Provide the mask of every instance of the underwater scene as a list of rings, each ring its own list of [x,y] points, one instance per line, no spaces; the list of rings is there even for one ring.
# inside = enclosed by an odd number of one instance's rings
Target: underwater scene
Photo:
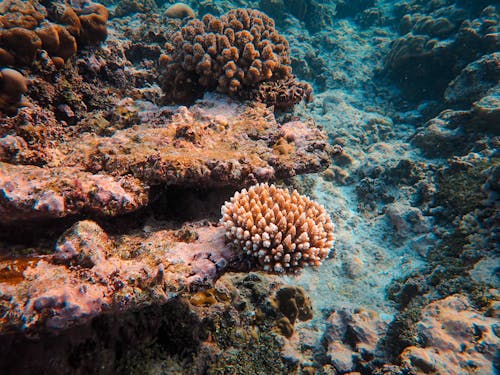
[[[187,0],[183,3],[165,0],[0,0],[0,374],[152,374],[489,375],[500,374],[500,32],[500,3],[492,0]]]

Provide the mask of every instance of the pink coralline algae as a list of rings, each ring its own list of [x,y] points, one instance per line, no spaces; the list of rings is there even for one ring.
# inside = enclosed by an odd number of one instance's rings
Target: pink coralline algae
[[[169,298],[167,291],[193,290],[211,285],[227,268],[236,256],[224,243],[224,232],[220,227],[208,226],[187,228],[196,234],[197,239],[189,242],[180,241],[175,231],[155,228],[148,234],[133,234],[111,237],[94,221],[85,220],[76,223],[59,238],[52,255],[34,258],[24,270],[20,270],[18,276],[4,280],[0,277],[0,292],[2,296],[1,308],[11,311],[8,325],[0,325],[0,333],[10,329],[58,331],[76,324],[80,324],[105,311],[117,311],[141,306],[146,295],[154,294],[156,300],[166,302]],[[5,262],[0,262],[0,273],[6,272],[7,268],[12,268]]]
[[[0,198],[0,223],[4,223],[28,218],[59,217],[84,212],[92,212],[104,215],[115,215],[133,211],[148,203],[147,190],[139,180],[129,176],[115,178],[109,175],[93,174],[69,167],[49,169],[29,165],[21,166],[0,162],[0,185],[2,194]]]

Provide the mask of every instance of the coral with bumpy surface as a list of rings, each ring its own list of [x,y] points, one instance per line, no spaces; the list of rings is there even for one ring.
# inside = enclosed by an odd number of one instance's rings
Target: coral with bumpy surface
[[[162,83],[166,101],[181,102],[190,102],[205,91],[215,90],[235,96],[244,96],[246,91],[257,88],[263,82],[286,80],[292,78],[290,65],[289,46],[287,40],[275,30],[273,20],[257,10],[235,9],[218,18],[206,14],[202,20],[192,19],[179,31],[173,35],[172,42],[166,44],[167,54],[162,55],[160,62],[162,66]],[[289,82],[289,87],[293,88],[294,82]],[[310,95],[304,94],[299,100]]]
[[[91,2],[82,3],[81,7],[65,1],[53,2],[43,5],[36,1],[5,0],[0,2],[0,64],[13,66],[21,64],[30,65],[35,59],[40,48],[46,50],[57,65],[62,66],[66,60],[76,53],[79,44],[100,42],[106,39],[107,33],[106,24],[109,14],[108,10],[102,5]]]
[[[267,183],[255,185],[235,194],[230,201],[223,205],[221,211],[223,216],[221,220],[226,228],[226,239],[235,247],[242,250],[245,254],[256,259],[265,271],[281,273],[298,273],[305,265],[319,266],[328,255],[334,240],[334,226],[329,216],[321,205],[300,194],[295,190],[291,193],[285,189],[281,189]]]

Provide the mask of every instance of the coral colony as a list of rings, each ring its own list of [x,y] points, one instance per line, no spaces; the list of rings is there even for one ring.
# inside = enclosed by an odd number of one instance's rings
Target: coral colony
[[[180,4],[170,0],[0,0],[0,374],[167,374],[214,375],[292,374],[401,375],[498,373],[499,301],[497,222],[500,187],[500,69],[499,6],[496,1],[348,0],[190,0]]]
[[[287,190],[278,188],[274,185],[260,184],[236,193],[222,208],[222,221],[226,230],[226,238],[235,248],[241,250],[247,255],[255,258],[264,271],[271,271],[279,273],[298,273],[305,265],[320,266],[322,261],[327,257],[333,245],[334,238],[333,234],[334,226],[324,208],[315,202],[300,194],[295,190],[290,194]]]
[[[274,26],[274,21],[263,13],[256,10],[239,9],[230,11],[218,18],[208,14],[202,20],[194,19],[189,22],[173,35],[173,43],[167,43],[165,47],[167,52],[159,58],[163,69],[162,82],[166,98],[175,102],[188,102],[199,96],[205,91],[217,91],[238,97],[261,99],[271,104],[278,104],[282,107],[290,107],[305,98],[310,99],[312,88],[307,83],[295,81],[291,74],[289,45],[286,39],[278,33]],[[270,90],[269,82],[274,82],[275,90]]]

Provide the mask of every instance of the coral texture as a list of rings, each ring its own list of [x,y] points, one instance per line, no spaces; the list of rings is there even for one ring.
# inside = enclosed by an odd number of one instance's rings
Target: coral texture
[[[312,32],[316,32],[320,31],[330,24],[334,14],[333,10],[328,6],[319,2],[312,0],[259,0],[259,8],[272,17],[275,18],[278,24],[286,24],[286,22],[290,22],[289,15],[293,16],[299,20],[305,23],[306,28]]]
[[[163,72],[161,80],[167,101],[182,102],[189,102],[204,92],[215,90],[235,96],[241,96],[246,90],[258,87],[261,82],[278,81],[292,78],[288,43],[286,39],[275,30],[273,20],[257,10],[238,9],[230,11],[219,18],[209,15],[204,16],[202,20],[191,20],[179,31],[174,34],[172,42],[166,44],[167,53],[160,58]],[[295,82],[288,82],[289,89],[293,88]],[[306,92],[302,97],[309,97]]]
[[[21,166],[0,162],[0,223],[10,222],[18,220],[52,217],[62,217],[77,213],[90,212],[102,215],[116,215],[131,212],[148,204],[147,190],[141,182],[128,176],[117,178],[108,175],[87,173],[74,168],[59,168],[51,169],[28,165]],[[14,143],[20,140],[10,139]],[[0,158],[2,152],[0,147]]]
[[[423,342],[422,347],[413,346],[407,347],[401,355],[402,362],[414,367],[418,373],[437,373],[460,374],[465,373],[492,374],[496,372],[494,361],[495,356],[498,356],[498,320],[490,317],[486,317],[472,308],[465,297],[461,295],[454,295],[430,304],[422,311],[422,318],[417,324],[417,330]]]
[[[41,5],[36,1],[3,0],[0,4],[0,64],[7,65],[23,64],[28,65],[32,63],[40,49],[46,50],[58,66],[63,65],[65,61],[76,53],[78,43],[102,42],[107,36],[106,24],[109,14],[108,10],[100,4],[86,2],[81,8],[72,6],[67,3],[49,3],[46,7]]]
[[[61,217],[82,212],[91,212],[112,216],[135,210],[148,204],[147,193],[150,186],[161,185],[219,187],[242,186],[324,169],[330,163],[326,135],[311,122],[295,121],[279,124],[270,109],[261,103],[253,106],[238,104],[231,100],[213,96],[189,108],[183,107],[177,109],[152,107],[146,110],[130,100],[123,101],[115,110],[132,113],[131,118],[117,117],[114,121],[115,132],[111,135],[78,130],[63,126],[38,106],[20,109],[15,117],[0,119],[0,191],[4,192],[0,199],[1,222],[39,218]],[[79,130],[85,129],[85,123],[79,123]]]
[[[392,42],[390,50],[386,57],[385,66],[386,72],[397,81],[406,95],[416,99],[425,97],[434,93],[439,97],[445,90],[449,82],[468,64],[479,58],[484,54],[498,51],[500,44],[498,36],[499,28],[499,20],[498,11],[493,5],[484,8],[476,18],[460,8],[446,8],[445,16],[442,16],[443,11],[435,11],[428,15],[423,15],[419,13],[409,13],[402,17],[399,28],[400,33],[404,34]]]
[[[171,296],[164,291],[175,291],[185,288],[195,290],[200,287],[213,285],[214,280],[221,276],[236,255],[224,243],[224,232],[222,228],[213,226],[204,226],[185,228],[195,234],[196,240],[188,242],[181,241],[176,231],[162,228],[157,226],[149,233],[115,236],[108,235],[98,224],[90,220],[83,220],[77,222],[62,234],[57,241],[52,254],[18,259],[0,259],[0,310],[5,313],[0,319],[0,335],[11,330],[37,331],[59,331],[77,324],[81,324],[105,311],[118,311],[141,306],[146,296],[154,294],[157,301],[166,302]],[[9,315],[8,324],[2,318]]]
[[[137,12],[142,13],[150,13],[158,11],[158,7],[155,0],[124,0],[119,2],[113,14],[113,17],[121,17],[129,15]]]
[[[222,221],[226,229],[226,240],[250,257],[257,259],[258,263],[265,271],[281,273],[298,273],[305,265],[319,266],[324,259],[328,256],[334,240],[334,226],[324,208],[317,203],[300,194],[295,190],[291,193],[287,190],[266,183],[256,185],[235,194],[230,201],[225,203],[221,210],[223,216]]]

